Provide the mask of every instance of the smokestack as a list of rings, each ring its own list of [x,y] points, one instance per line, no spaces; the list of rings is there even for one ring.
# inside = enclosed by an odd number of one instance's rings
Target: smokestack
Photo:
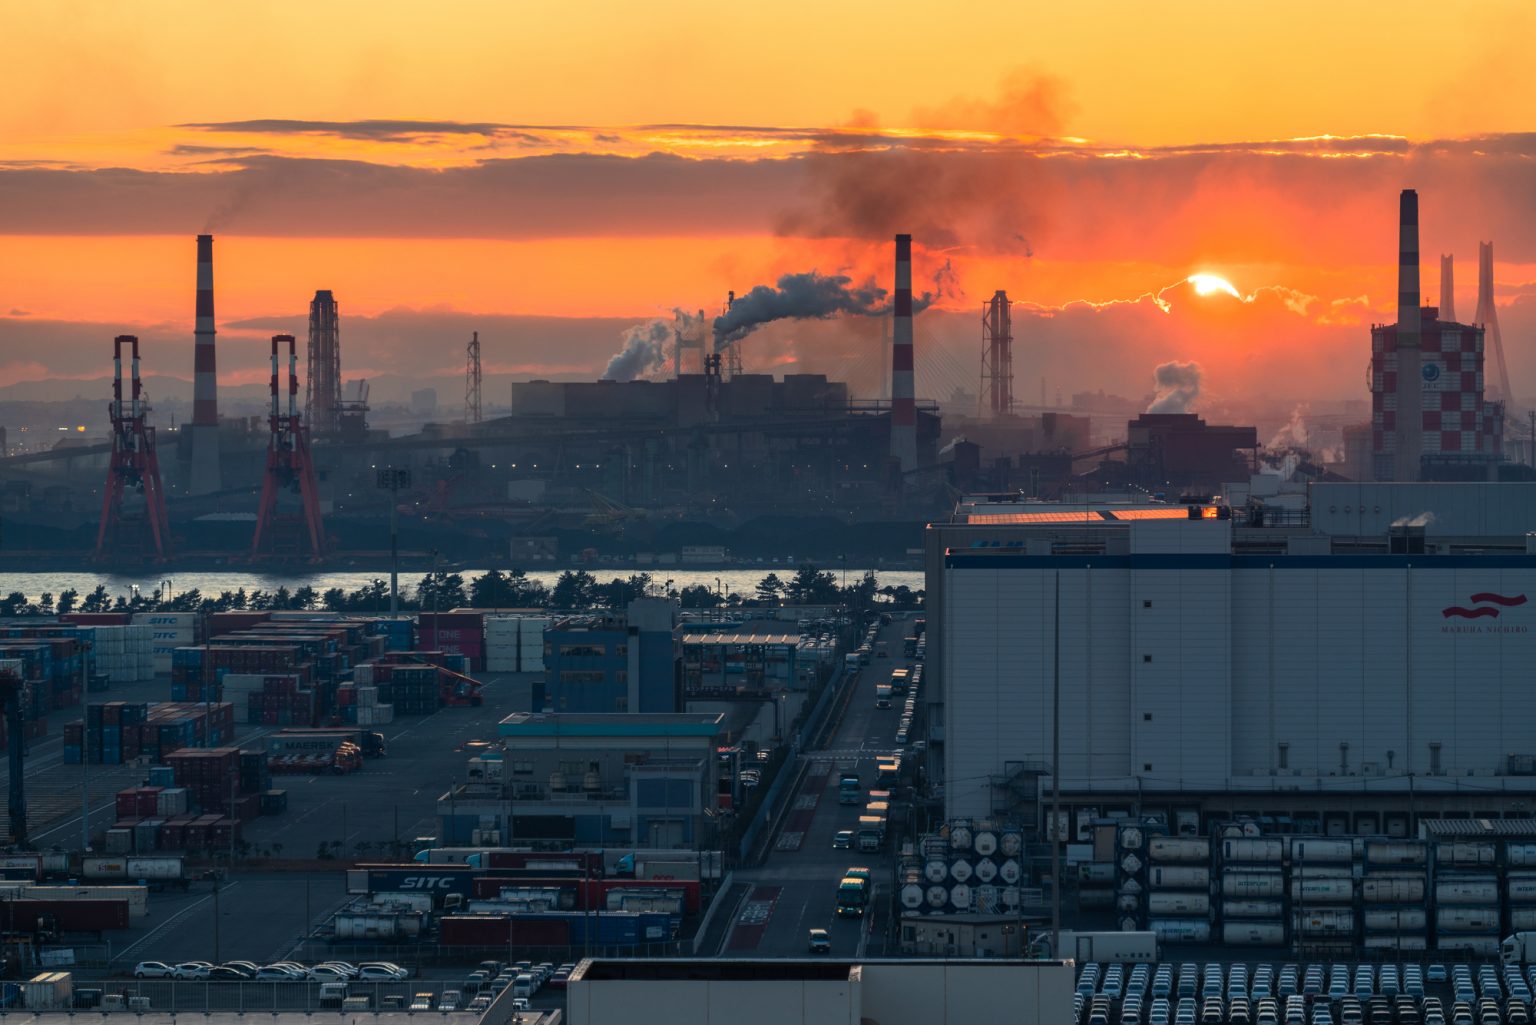
[[[891,374],[891,457],[898,460],[903,471],[915,469],[917,464],[913,345],[911,239],[910,234],[897,234],[895,238],[896,249]]]
[[[1438,319],[1445,322],[1452,323],[1457,322],[1454,307],[1454,278],[1453,255],[1441,255],[1440,282],[1440,303],[1438,311]]]
[[[1479,243],[1479,269],[1478,302],[1473,322],[1485,329],[1485,354],[1490,348],[1495,355],[1499,374],[1499,399],[1507,403],[1512,402],[1512,394],[1499,324],[1494,299],[1494,273],[1493,242]]]
[[[214,296],[212,251],[213,235],[197,235],[197,260],[194,365],[194,405],[191,429],[191,459],[189,489],[190,494],[205,494],[221,489],[217,402]]]
[[[1394,480],[1410,482],[1418,480],[1423,441],[1421,365],[1421,323],[1419,273],[1418,204],[1416,190],[1404,189],[1400,198],[1400,225],[1398,315],[1396,335],[1396,352],[1397,358],[1395,431],[1397,443]]]

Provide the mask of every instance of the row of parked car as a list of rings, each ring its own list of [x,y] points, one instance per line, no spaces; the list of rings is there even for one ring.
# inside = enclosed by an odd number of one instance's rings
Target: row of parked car
[[[286,961],[263,965],[248,961],[232,961],[219,964],[203,961],[191,961],[173,964],[155,961],[145,961],[137,964],[132,973],[138,980],[155,978],[194,981],[341,982],[382,982],[401,981],[411,977],[411,970],[390,962],[372,962],[355,965],[344,961],[331,961],[309,966]]]
[[[434,1005],[432,993],[418,993],[410,1009],[418,1011],[446,1011],[465,1010],[483,1013],[507,988],[512,989],[513,1010],[527,1010],[532,997],[543,987],[564,988],[569,975],[576,967],[574,962],[556,966],[549,962],[535,964],[527,960],[511,964],[495,961],[484,961],[465,979],[460,988],[445,989]]]

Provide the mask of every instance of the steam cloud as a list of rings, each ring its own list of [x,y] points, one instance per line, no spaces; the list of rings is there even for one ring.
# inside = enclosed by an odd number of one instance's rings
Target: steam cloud
[[[1190,405],[1200,393],[1203,371],[1197,362],[1170,361],[1157,366],[1154,371],[1157,394],[1146,412],[1151,413],[1177,414],[1188,412]]]
[[[705,325],[702,316],[690,314],[680,309],[674,309],[672,323],[657,318],[634,326],[624,331],[622,349],[610,358],[600,379],[621,382],[632,381],[663,368],[677,341],[684,337],[693,338],[701,336]]]
[[[871,283],[855,287],[849,277],[842,275],[824,275],[814,271],[782,275],[775,286],[758,285],[744,295],[737,297],[728,311],[713,321],[716,349],[739,341],[764,324],[783,319],[825,319],[841,313],[868,316],[890,316],[894,308],[889,292]],[[913,297],[913,315],[922,312],[941,296],[952,296],[958,293],[957,279],[951,263],[947,260],[933,276],[934,289]]]

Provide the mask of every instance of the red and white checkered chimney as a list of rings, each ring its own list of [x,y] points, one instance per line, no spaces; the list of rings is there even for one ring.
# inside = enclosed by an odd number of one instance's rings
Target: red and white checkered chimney
[[[898,460],[903,471],[915,469],[917,465],[913,342],[912,278],[911,265],[911,235],[898,233],[895,237],[896,252],[892,346],[891,411],[891,457]]]

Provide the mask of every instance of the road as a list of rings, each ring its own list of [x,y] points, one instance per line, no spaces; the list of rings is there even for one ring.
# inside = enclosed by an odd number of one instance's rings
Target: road
[[[735,912],[735,922],[722,943],[721,956],[805,956],[810,928],[825,927],[831,933],[833,958],[855,958],[880,949],[880,937],[868,935],[874,919],[838,919],[834,912],[836,887],[846,867],[858,865],[870,868],[876,884],[872,906],[888,901],[895,864],[889,841],[886,850],[874,855],[832,848],[834,833],[853,827],[863,807],[837,804],[837,769],[848,762],[856,760],[867,790],[874,779],[876,756],[900,751],[910,756],[910,750],[896,747],[894,740],[900,709],[874,709],[874,682],[887,680],[891,669],[908,664],[901,658],[902,639],[911,629],[911,618],[897,618],[879,634],[893,658],[875,660],[858,675],[832,737],[822,749],[802,753],[804,775],[793,797],[764,867],[736,872],[737,880],[753,886]]]

